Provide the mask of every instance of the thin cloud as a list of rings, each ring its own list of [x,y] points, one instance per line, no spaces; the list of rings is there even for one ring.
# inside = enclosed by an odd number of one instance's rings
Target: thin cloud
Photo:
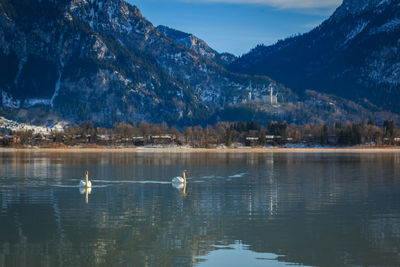
[[[243,4],[252,4],[267,5],[272,6],[279,9],[312,9],[331,8],[336,7],[341,4],[342,0],[182,0],[188,2],[204,2],[226,3]]]

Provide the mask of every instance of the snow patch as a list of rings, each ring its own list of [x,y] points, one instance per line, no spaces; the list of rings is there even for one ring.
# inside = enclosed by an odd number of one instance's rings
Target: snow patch
[[[60,71],[59,69],[59,77],[57,81],[55,86],[55,90],[53,95],[50,100],[50,105],[53,109],[54,105],[54,101],[55,99],[58,95],[60,87],[62,74],[62,70],[64,66],[64,64],[65,63],[61,62],[61,67],[62,67]]]
[[[48,127],[44,126],[38,126],[22,123],[21,123],[11,120],[5,118],[0,116],[0,128],[3,128],[8,129],[15,132],[15,131],[19,131],[21,130],[26,131],[30,130],[35,134],[48,134],[52,132],[50,131],[64,131],[65,126],[69,124],[68,123],[63,121],[58,122],[55,124]]]
[[[93,24],[94,14],[94,10],[92,6],[89,16],[91,20],[89,22],[90,27],[93,28]]]
[[[390,2],[390,0],[383,0],[377,5],[378,7],[382,5]]]
[[[30,99],[25,99],[24,102],[24,107],[30,107],[36,105],[51,105],[51,99],[32,98]]]
[[[382,32],[391,32],[396,30],[400,25],[400,18],[396,18],[388,22],[377,28],[371,30],[370,33],[371,34],[376,34]]]
[[[14,97],[8,95],[6,92],[2,91],[2,103],[4,107],[15,108],[19,108],[20,106],[20,100],[16,100],[12,98]]]
[[[14,84],[17,85],[18,80],[20,76],[22,69],[27,60],[27,57],[23,57],[19,63],[18,65],[18,69],[17,73],[15,77]]]
[[[368,82],[372,81],[378,84],[383,84],[390,85],[390,87],[395,88],[399,86],[400,82],[400,63],[396,62],[388,63],[388,59],[396,57],[398,54],[398,47],[385,47],[382,49],[374,53],[368,58],[366,62],[366,66],[362,69],[363,75],[367,80]]]
[[[358,24],[355,29],[353,29],[346,37],[346,41],[345,39],[344,44],[348,43],[350,40],[354,39],[357,35],[361,33],[369,23],[370,22],[364,22],[359,24]]]

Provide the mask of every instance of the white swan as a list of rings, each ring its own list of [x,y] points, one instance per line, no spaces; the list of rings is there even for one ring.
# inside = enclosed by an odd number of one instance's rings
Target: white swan
[[[92,187],[92,184],[90,180],[89,182],[88,175],[88,171],[86,171],[86,181],[81,180],[79,186],[79,187],[90,188]]]
[[[187,170],[184,170],[183,173],[183,178],[178,176],[173,178],[171,182],[172,182],[173,185],[182,185],[186,184],[186,174],[188,173]]]
[[[185,169],[183,172],[183,178],[178,176],[179,177],[174,177],[171,182],[172,182],[172,186],[177,189],[183,189],[182,194],[183,192],[183,196],[188,196],[188,194],[186,192],[186,184],[187,186],[186,179],[186,174],[188,174],[188,173]]]
[[[81,195],[88,193],[86,194],[91,194],[92,190],[92,188],[88,187],[90,188],[80,187],[79,190],[80,194],[83,194]]]

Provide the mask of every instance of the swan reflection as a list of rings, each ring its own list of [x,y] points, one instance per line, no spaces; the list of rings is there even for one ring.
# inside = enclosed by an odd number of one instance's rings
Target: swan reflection
[[[178,183],[172,183],[172,187],[173,187],[178,190],[181,191],[182,191],[183,196],[186,196],[184,197],[188,196],[187,192],[186,191],[186,185],[188,184],[184,183],[176,184]]]
[[[79,191],[81,194],[85,194],[85,203],[88,203],[88,195],[91,194],[92,190],[92,188],[91,187],[87,188],[83,187],[81,187],[80,186]]]
[[[179,190],[182,190],[183,196],[187,196],[186,189],[187,180],[186,179],[186,174],[188,174],[188,171],[186,170],[184,170],[182,174],[183,177],[179,177],[179,176],[173,178],[171,182],[173,187]]]

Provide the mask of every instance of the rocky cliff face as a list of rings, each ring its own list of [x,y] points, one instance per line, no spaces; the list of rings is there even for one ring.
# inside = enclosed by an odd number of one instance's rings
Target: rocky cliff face
[[[295,91],[301,93],[308,89],[338,95],[361,103],[366,101],[382,108],[400,113],[400,34],[400,2],[393,0],[345,0],[329,19],[310,32],[299,36],[280,41],[272,46],[258,46],[229,66],[230,70],[242,73],[253,74],[264,74],[285,84]]]
[[[235,56],[229,53],[219,53],[210,47],[209,47],[207,43],[192,34],[187,33],[170,28],[166,26],[161,25],[157,27],[157,30],[175,42],[182,45],[187,48],[194,51],[198,54],[222,66],[226,66],[232,63],[236,58]]]
[[[253,78],[243,75],[233,74],[199,54],[178,44],[158,31],[151,23],[144,19],[137,8],[119,0],[100,0],[96,1],[76,0],[34,0],[22,1],[0,0],[0,90],[2,109],[10,113],[14,110],[27,109],[38,106],[60,116],[75,121],[92,120],[100,124],[109,125],[119,121],[133,122],[141,120],[154,121],[165,121],[176,124],[196,123],[207,120],[219,106],[229,103],[236,103],[247,96],[249,84],[251,80],[255,91],[269,86],[273,81],[265,77]]]

